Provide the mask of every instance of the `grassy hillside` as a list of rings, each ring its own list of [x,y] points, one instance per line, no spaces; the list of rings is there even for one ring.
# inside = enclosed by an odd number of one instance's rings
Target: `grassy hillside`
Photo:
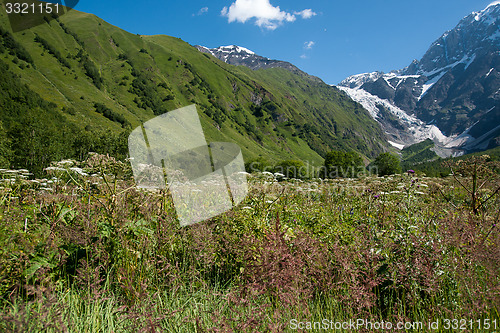
[[[0,60],[7,65],[6,71],[11,74],[11,81],[20,86],[26,85],[30,94],[37,95],[51,106],[51,113],[57,114],[62,124],[71,128],[70,133],[82,131],[90,137],[104,137],[108,134],[125,139],[129,131],[154,116],[192,103],[196,103],[208,141],[224,141],[235,142],[241,147],[246,160],[261,157],[274,161],[293,158],[303,160],[319,166],[326,151],[334,149],[348,150],[353,149],[368,158],[374,157],[386,148],[383,132],[365,110],[332,87],[303,75],[297,75],[281,69],[271,69],[256,71],[229,65],[201,52],[179,39],[166,36],[145,36],[133,35],[107,23],[95,16],[73,10],[61,17],[28,30],[12,33],[5,12],[0,12]],[[8,121],[9,116],[3,107],[0,113],[7,134],[12,140],[11,129],[17,121]],[[66,138],[54,137],[55,141],[72,141],[85,134]],[[12,105],[15,93],[2,103]],[[74,148],[66,151],[67,157],[75,157]],[[8,157],[11,165],[25,166]],[[102,152],[107,152],[105,145],[101,144]],[[42,109],[38,113],[44,114],[49,111]]]

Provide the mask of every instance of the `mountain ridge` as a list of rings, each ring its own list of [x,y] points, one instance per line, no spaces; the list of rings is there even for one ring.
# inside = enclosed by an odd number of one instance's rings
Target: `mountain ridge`
[[[420,60],[415,60],[407,67],[387,73],[376,72],[353,75],[340,82],[339,86],[354,99],[360,101],[361,90],[389,102],[392,106],[421,121],[424,126],[436,126],[447,139],[437,140],[429,136],[444,148],[450,148],[449,154],[488,149],[500,144],[500,129],[494,125],[500,122],[500,3],[492,3],[480,12],[474,12],[466,16],[452,29],[444,33],[432,44]],[[388,135],[397,143],[406,145],[414,143],[422,138],[409,138],[402,140],[392,133]],[[390,133],[391,126],[386,122],[381,122],[382,127]],[[362,102],[367,106],[369,97],[365,95]],[[373,97],[370,104],[381,105]],[[484,133],[489,133],[485,138]]]
[[[306,76],[316,81],[323,82],[320,78],[311,75],[301,70],[290,62],[272,59],[258,55],[254,52],[244,47],[238,46],[236,45],[222,46],[215,48],[209,48],[204,46],[196,45],[194,46],[201,52],[210,54],[226,63],[237,66],[244,66],[254,70],[276,68],[282,68],[296,74]]]
[[[72,149],[66,157],[75,157],[81,150],[107,152],[105,139],[101,150],[93,142],[94,132],[116,134],[125,139],[128,131],[155,116],[193,103],[197,105],[203,128],[209,141],[235,142],[240,146],[246,160],[262,157],[274,162],[287,159],[299,159],[319,167],[323,162],[322,156],[331,149],[356,150],[368,160],[388,148],[380,128],[364,109],[338,91],[319,80],[281,68],[253,70],[244,67],[227,64],[208,54],[204,54],[180,39],[163,35],[143,36],[132,34],[111,25],[94,15],[73,10],[62,16],[21,32],[12,33],[5,12],[0,12],[0,59],[7,64],[7,72],[51,105],[63,123],[75,128],[69,132],[88,134],[84,143],[76,135],[70,139],[51,133],[53,141],[70,140]],[[5,112],[5,108],[0,111],[0,121],[8,139],[16,139],[13,131],[18,121]],[[12,106],[15,91],[3,102]],[[17,146],[19,150],[29,150],[27,141]],[[7,81],[6,87],[14,85]]]

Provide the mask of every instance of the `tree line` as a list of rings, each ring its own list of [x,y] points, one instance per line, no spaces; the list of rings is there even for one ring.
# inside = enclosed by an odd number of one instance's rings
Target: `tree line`
[[[360,155],[354,151],[331,151],[326,154],[323,166],[319,168],[304,164],[301,160],[286,160],[273,164],[261,157],[250,161],[245,164],[247,172],[270,172],[282,177],[302,179],[311,178],[354,178],[362,176],[373,175],[383,176],[387,175],[398,174],[402,172],[401,162],[398,157],[390,153],[382,153],[375,158],[376,159],[366,166]]]
[[[0,168],[25,168],[37,175],[53,161],[69,158],[83,159],[89,151],[112,155],[119,158],[126,158],[128,151],[127,142],[129,128],[117,134],[102,130],[94,129],[89,126],[82,128],[67,121],[62,113],[57,109],[57,105],[46,101],[24,84],[9,70],[9,66],[0,60],[0,122]]]

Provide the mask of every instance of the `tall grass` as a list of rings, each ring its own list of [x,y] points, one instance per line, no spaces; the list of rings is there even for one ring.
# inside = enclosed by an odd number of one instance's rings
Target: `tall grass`
[[[162,191],[144,191],[134,187],[127,164],[102,155],[92,155],[85,162],[63,161],[47,169],[47,179],[30,180],[27,171],[3,171],[0,193],[0,296],[0,330],[10,332],[38,331],[55,332],[275,332],[294,331],[292,322],[320,322],[325,319],[340,322],[359,319],[398,322],[431,321],[448,319],[495,320],[499,331],[500,279],[500,237],[498,231],[500,199],[496,192],[500,185],[498,173],[490,172],[472,196],[468,185],[473,179],[468,175],[437,179],[408,174],[354,179],[276,181],[272,175],[256,174],[249,179],[250,193],[240,206],[207,222],[180,228],[170,196]],[[496,168],[486,158],[480,166],[491,170]],[[468,331],[484,331],[476,324],[468,327]],[[476,174],[476,183],[487,173]],[[361,326],[358,331],[371,330]]]

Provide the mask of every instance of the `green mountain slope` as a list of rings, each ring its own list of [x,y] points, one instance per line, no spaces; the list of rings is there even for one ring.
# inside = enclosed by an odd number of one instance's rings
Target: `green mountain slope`
[[[438,158],[438,156],[435,152],[431,150],[435,145],[431,139],[427,139],[423,141],[404,148],[401,152],[402,156],[402,160],[407,163],[417,163],[429,161]]]
[[[387,148],[384,136],[379,126],[364,109],[336,89],[305,75],[298,75],[279,68],[254,71],[247,68],[232,66],[201,52],[179,39],[166,36],[140,36],[131,34],[107,23],[93,15],[72,10],[64,16],[27,30],[12,33],[5,12],[0,10],[0,60],[5,74],[0,107],[1,132],[7,136],[6,142],[19,141],[13,128],[19,128],[21,116],[14,116],[10,110],[24,108],[41,119],[42,127],[56,127],[45,140],[57,142],[57,153],[41,150],[45,155],[43,162],[60,156],[79,157],[85,149],[122,155],[126,154],[126,138],[129,131],[154,116],[191,104],[197,104],[207,140],[235,142],[241,147],[246,161],[261,156],[272,161],[294,158],[319,166],[328,150],[355,150],[370,159]],[[40,96],[32,105],[16,101],[16,91],[25,95]],[[23,159],[5,155],[12,166],[28,166],[41,162],[24,163]],[[18,155],[24,144],[18,142],[17,149],[9,143],[13,155]],[[57,128],[68,130],[58,135]],[[58,118],[49,122],[50,117]]]

